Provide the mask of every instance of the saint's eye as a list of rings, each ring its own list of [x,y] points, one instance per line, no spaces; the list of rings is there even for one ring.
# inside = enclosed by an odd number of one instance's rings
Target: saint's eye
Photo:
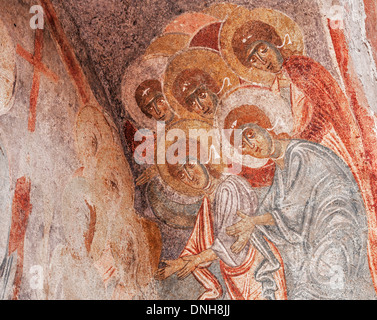
[[[195,167],[196,163],[197,162],[189,162],[187,165],[187,167],[191,169]]]
[[[260,53],[265,54],[268,52],[268,46],[264,46],[266,45],[262,46],[261,46],[259,50]]]
[[[185,100],[185,104],[188,106],[189,106],[193,107],[195,104],[195,99],[191,96],[190,96]]]
[[[249,139],[251,139],[255,138],[255,132],[251,130],[247,132],[246,137]]]
[[[117,188],[117,183],[112,180],[106,179],[105,178],[105,182],[109,190],[116,190]]]
[[[207,97],[207,93],[206,92],[203,92],[199,93],[198,97],[201,99],[206,99]]]
[[[183,171],[179,171],[178,173],[178,177],[180,180],[184,180],[185,178],[185,173]]]
[[[255,63],[257,59],[255,55],[253,55],[252,57],[251,55],[250,61],[251,63]]]
[[[96,136],[95,135],[91,137],[91,144],[94,150],[95,150],[97,149],[98,141]]]

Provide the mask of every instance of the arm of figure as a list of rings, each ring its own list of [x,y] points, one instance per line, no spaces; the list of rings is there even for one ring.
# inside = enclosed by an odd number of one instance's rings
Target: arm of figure
[[[231,250],[235,253],[241,252],[248,242],[252,233],[254,230],[256,225],[275,225],[275,221],[270,213],[267,213],[263,215],[255,216],[251,217],[246,215],[239,211],[238,210],[237,215],[241,217],[242,220],[232,226],[228,227],[226,231],[229,236],[237,237],[237,241],[232,245]]]
[[[197,255],[193,255],[184,257],[182,258],[185,262],[185,266],[177,273],[178,278],[182,280],[183,279],[185,278],[191,273],[200,265],[206,263],[211,262],[217,259],[218,258],[216,254],[212,249],[209,249],[204,251]]]
[[[158,170],[156,165],[152,165],[152,166],[146,169],[143,174],[140,175],[136,180],[136,185],[139,186],[144,184],[148,182],[158,175]]]
[[[179,258],[175,260],[162,260],[162,262],[166,265],[163,267],[158,269],[155,278],[158,280],[164,280],[183,268],[184,267],[186,263],[183,259],[184,258]]]

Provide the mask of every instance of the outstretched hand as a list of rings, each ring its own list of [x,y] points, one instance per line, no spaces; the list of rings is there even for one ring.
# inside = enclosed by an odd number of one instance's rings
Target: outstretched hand
[[[231,226],[226,228],[226,233],[230,236],[232,236],[237,237],[246,232],[250,233],[254,230],[255,226],[253,222],[253,218],[249,216],[246,215],[240,211],[237,211],[237,215],[241,218],[241,221],[240,221],[235,224]]]
[[[193,256],[188,256],[181,258],[184,260],[185,264],[185,265],[177,274],[178,278],[181,280],[185,279],[185,278],[197,268],[201,262],[198,256],[196,255],[191,255]]]
[[[241,219],[239,222],[231,226],[226,229],[227,234],[230,236],[236,237],[237,239],[233,245],[231,247],[232,252],[236,253],[237,254],[243,250],[247,244],[253,231],[254,231],[255,225],[253,222],[253,218],[242,213],[242,212],[238,211],[237,214]]]
[[[248,242],[250,238],[250,234],[244,234],[240,235],[237,239],[233,244],[230,249],[231,249],[231,251],[237,254],[241,252],[244,249]]]
[[[180,259],[172,260],[162,260],[162,262],[166,265],[163,267],[158,269],[156,274],[155,277],[157,280],[164,280],[183,268],[184,267],[186,262],[183,259],[179,258]]]

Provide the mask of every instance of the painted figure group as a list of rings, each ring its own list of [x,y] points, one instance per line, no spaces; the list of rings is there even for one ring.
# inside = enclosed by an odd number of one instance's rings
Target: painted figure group
[[[143,56],[128,67],[122,83],[123,103],[132,120],[128,122],[126,133],[130,148],[138,159],[145,159],[146,142],[134,142],[136,130],[149,129],[150,135],[145,140],[156,142],[156,122],[165,122],[166,130],[215,129],[220,137],[225,129],[240,133],[240,150],[234,149],[236,138],[234,133],[222,140],[220,158],[230,160],[232,150],[238,153],[240,170],[235,171],[229,161],[215,162],[213,157],[205,163],[200,161],[204,147],[200,138],[166,142],[165,151],[180,144],[197,146],[194,151],[178,152],[175,163],[157,164],[155,146],[154,163],[136,180],[137,184],[162,184],[162,188],[171,188],[188,199],[201,199],[195,219],[188,219],[170,205],[170,199],[157,192],[149,203],[156,214],[164,223],[179,228],[192,228],[191,236],[177,260],[163,261],[155,276],[161,281],[174,274],[182,279],[192,273],[206,291],[198,299],[216,299],[224,296],[233,299],[375,299],[375,279],[377,262],[374,252],[377,231],[375,197],[372,187],[375,176],[368,155],[372,147],[363,134],[348,98],[330,72],[306,54],[303,34],[297,24],[283,13],[268,9],[250,9],[230,4],[217,4],[201,12],[183,14],[169,24],[161,35],[152,42]],[[226,291],[207,267],[217,259],[219,263]]]

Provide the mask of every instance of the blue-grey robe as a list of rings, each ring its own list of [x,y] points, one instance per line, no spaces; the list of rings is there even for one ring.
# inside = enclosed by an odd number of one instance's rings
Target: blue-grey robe
[[[277,166],[273,183],[263,202],[256,213],[260,215],[270,213],[275,220],[276,226],[258,226],[251,239],[261,247],[268,251],[264,237],[273,242],[279,250],[283,261],[289,299],[366,299],[375,297],[371,276],[368,268],[367,253],[367,237],[368,233],[365,206],[358,186],[348,166],[331,150],[318,144],[294,139],[288,146],[285,156],[283,170]],[[256,273],[256,279],[262,282],[267,297],[272,297],[273,281],[271,274],[277,268],[277,260],[272,257],[271,251]]]
[[[246,179],[238,176],[229,176],[217,187],[215,195],[215,200],[213,204],[214,230],[214,242],[211,248],[222,261],[227,265],[231,267],[237,267],[244,263],[250,247],[249,242],[240,253],[236,254],[231,251],[231,247],[235,241],[235,237],[229,236],[226,232],[226,228],[233,225],[242,219],[237,215],[237,211],[241,211],[245,214],[250,216],[254,215],[258,205],[258,200],[257,195],[251,187]]]

